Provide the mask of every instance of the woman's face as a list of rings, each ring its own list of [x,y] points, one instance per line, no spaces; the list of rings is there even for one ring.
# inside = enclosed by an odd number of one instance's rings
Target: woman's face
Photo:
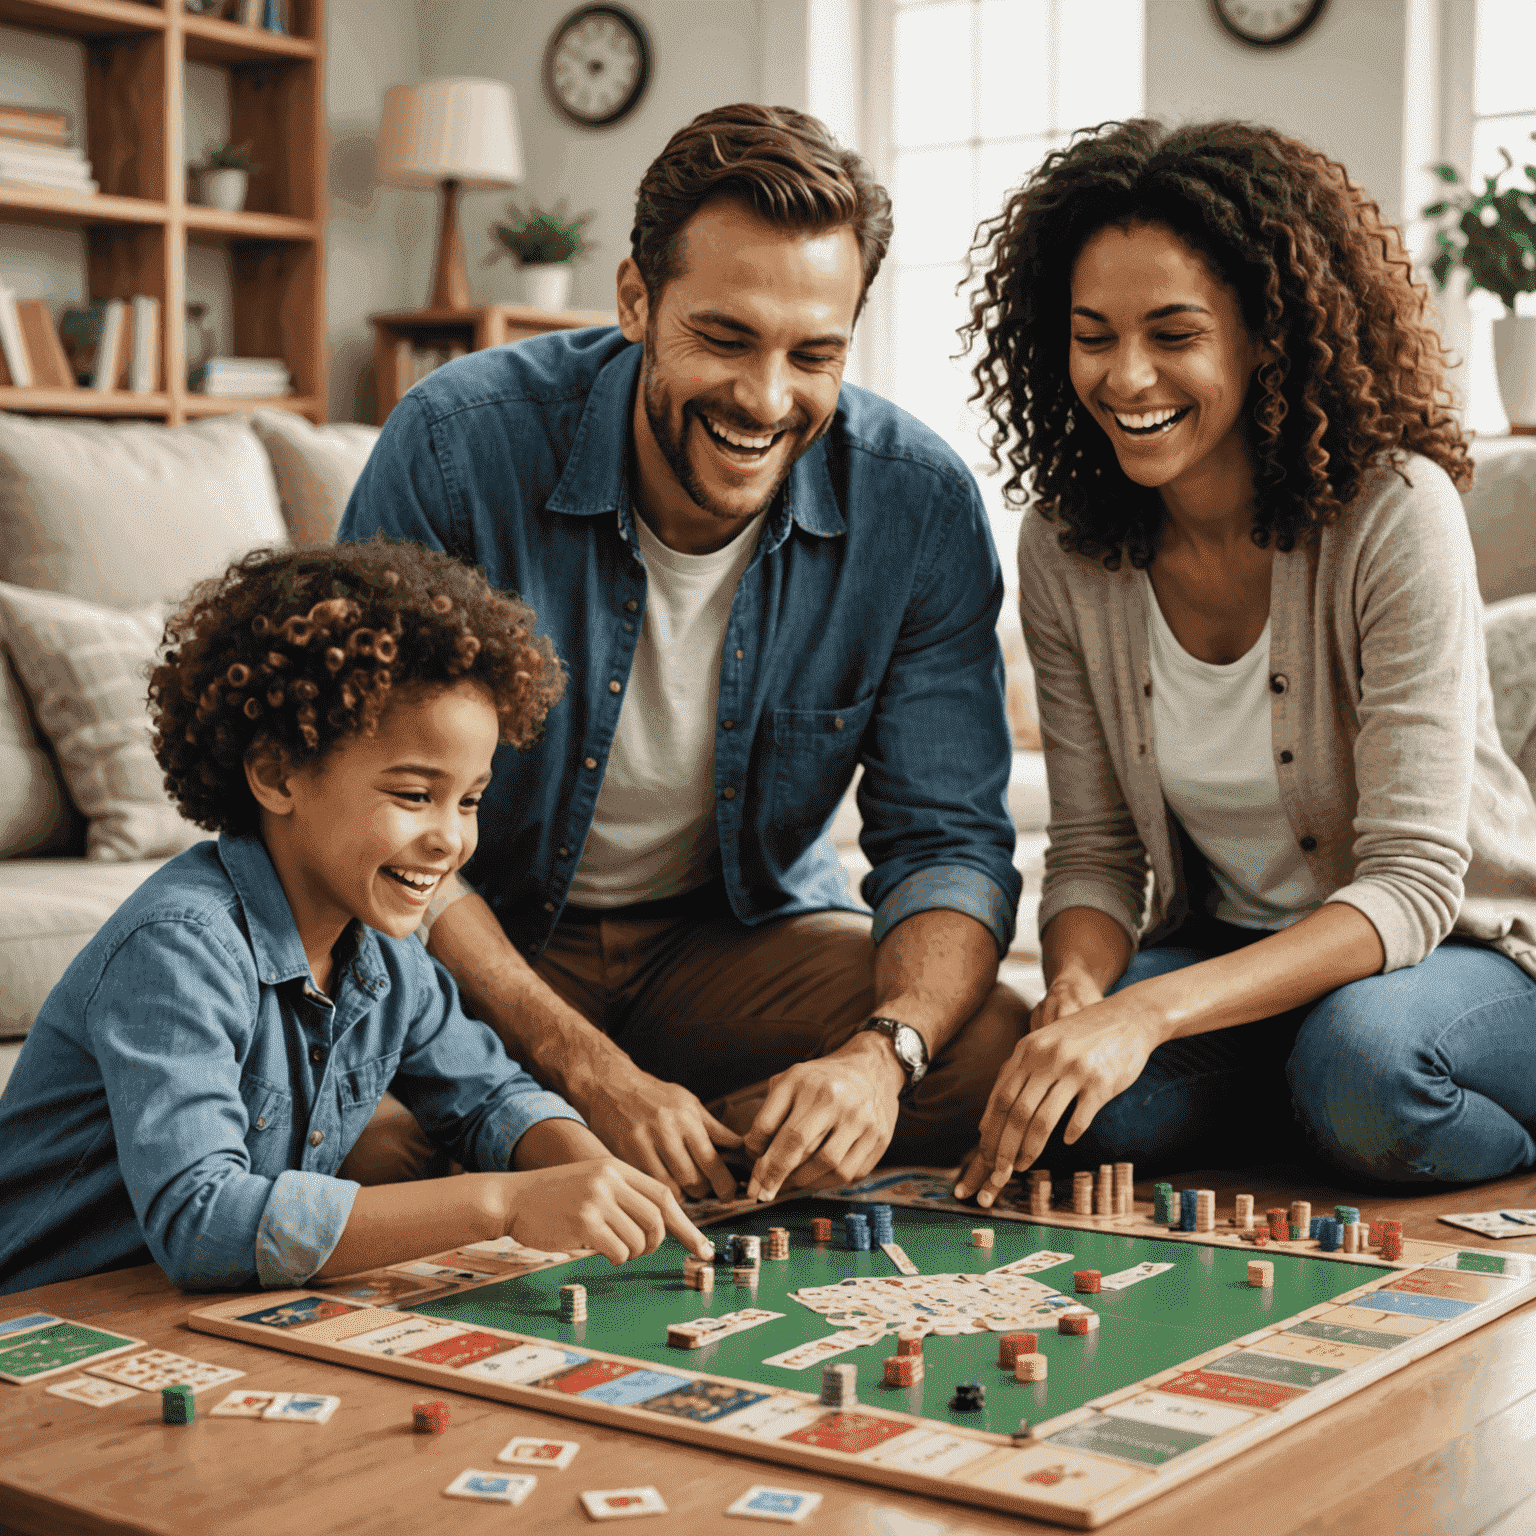
[[[1124,472],[1139,485],[1178,491],[1228,469],[1247,477],[1248,461],[1242,426],[1242,406],[1261,351],[1244,326],[1236,293],[1215,275],[1202,256],[1164,225],[1105,226],[1084,245],[1071,274],[1070,378],[1079,399],[1108,435]]]

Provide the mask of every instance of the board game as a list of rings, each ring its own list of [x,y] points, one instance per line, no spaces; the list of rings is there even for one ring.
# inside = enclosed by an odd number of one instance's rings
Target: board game
[[[712,1292],[685,1286],[683,1252],[674,1241],[616,1270],[598,1255],[537,1256],[486,1278],[472,1248],[342,1285],[239,1300],[193,1311],[192,1328],[412,1381],[876,1484],[1090,1529],[1237,1455],[1536,1295],[1536,1258],[1404,1241],[1399,1259],[1324,1251],[1309,1236],[1252,1247],[1253,1235],[1225,1221],[1212,1231],[1171,1231],[1139,1203],[1115,1216],[1020,1210],[1016,1195],[984,1213],[951,1200],[945,1177],[904,1169],[837,1192],[762,1205],[708,1203],[699,1219],[770,1250],[770,1229],[788,1229],[787,1257],[717,1268]],[[860,1252],[845,1243],[844,1216],[874,1205],[891,1207],[892,1242]],[[1001,1343],[1024,1334],[1049,1369],[1043,1380],[1021,1380],[999,1365]],[[920,1337],[921,1373],[911,1385],[887,1385],[885,1361]],[[824,1399],[822,1370],[831,1364],[857,1401]],[[1250,1259],[1273,1265],[1272,1284],[1249,1284]],[[1097,1272],[1097,1293],[1078,1293],[1075,1272]],[[409,1287],[430,1282],[452,1287],[424,1300]],[[994,1245],[972,1246],[973,1229],[986,1222]],[[583,1316],[560,1288],[585,1287]]]

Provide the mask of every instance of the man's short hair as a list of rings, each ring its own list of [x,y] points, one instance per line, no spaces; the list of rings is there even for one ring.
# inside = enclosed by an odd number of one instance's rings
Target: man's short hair
[[[637,192],[635,224],[631,236],[632,254],[652,300],[679,271],[678,245],[683,228],[705,202],[720,195],[740,198],[767,222],[794,230],[818,231],[850,226],[859,246],[862,274],[859,309],[887,251],[893,228],[890,200],[859,153],[842,148],[820,120],[793,109],[745,103],[718,108],[703,114],[675,133],[644,175]]]

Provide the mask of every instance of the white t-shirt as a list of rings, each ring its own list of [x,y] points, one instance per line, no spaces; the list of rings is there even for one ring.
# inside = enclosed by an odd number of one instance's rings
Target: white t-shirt
[[[1147,592],[1153,728],[1157,763],[1165,800],[1208,863],[1219,894],[1212,916],[1246,928],[1280,930],[1319,907],[1320,897],[1281,802],[1273,749],[1269,675],[1270,622],[1245,656],[1225,666],[1200,661],[1182,647],[1164,618],[1150,580],[1142,573]]]
[[[720,872],[715,800],[715,734],[722,649],[736,587],[752,558],[764,522],[760,515],[722,549],[706,555],[687,555],[665,546],[636,512],[633,520],[647,572],[646,605],[634,660],[588,836],[568,894],[576,906],[610,908],[682,894],[708,882]]]

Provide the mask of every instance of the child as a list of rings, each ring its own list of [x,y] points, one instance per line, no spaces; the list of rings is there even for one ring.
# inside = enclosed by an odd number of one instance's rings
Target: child
[[[702,1257],[710,1248],[663,1185],[612,1158],[569,1106],[510,1062],[492,1031],[462,1013],[453,981],[414,938],[437,883],[474,853],[477,809],[498,741],[527,746],[564,688],[560,663],[523,604],[494,592],[479,573],[423,547],[376,541],[332,549],[255,553],[196,591],[167,627],[167,650],[150,683],[157,757],[183,813],[220,836],[170,861],[131,896],[77,957],[41,1009],[0,1105],[0,1294],[154,1260],[184,1289],[294,1286],[507,1234],[538,1249],[595,1248],[616,1264],[656,1248],[667,1229]],[[363,1188],[335,1173],[391,1084],[430,1137],[472,1172],[457,1178]]]

